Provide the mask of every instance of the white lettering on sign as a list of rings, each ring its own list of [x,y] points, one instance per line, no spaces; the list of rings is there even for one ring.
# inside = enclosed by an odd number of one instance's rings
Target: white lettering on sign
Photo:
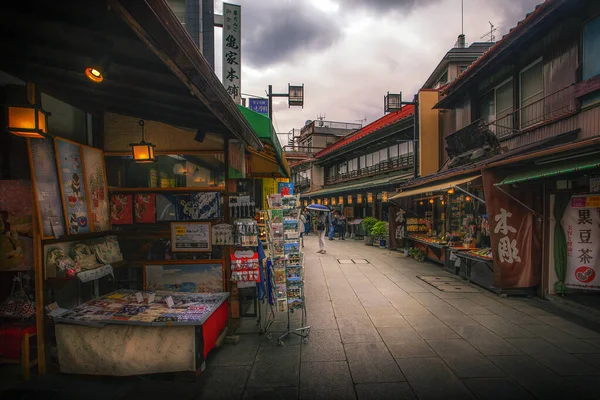
[[[519,257],[516,239],[511,239],[507,236],[509,232],[514,233],[518,232],[515,228],[509,225],[508,220],[513,214],[502,208],[501,207],[500,212],[493,218],[497,222],[494,228],[494,233],[500,233],[506,235],[498,241],[498,255],[500,262],[512,264],[515,262],[521,262],[521,258]]]

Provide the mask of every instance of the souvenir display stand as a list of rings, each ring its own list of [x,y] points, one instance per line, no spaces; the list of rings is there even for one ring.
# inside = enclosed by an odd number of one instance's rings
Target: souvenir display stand
[[[413,216],[406,218],[406,237],[415,249],[421,250],[423,256],[430,260],[443,265],[445,269],[456,274],[465,274],[465,264],[460,268],[462,263],[470,256],[469,266],[474,261],[491,261],[491,253],[489,231],[489,223],[484,201],[476,197],[451,189],[439,194],[413,199],[415,212]]]
[[[275,319],[276,313],[286,313],[287,321],[286,330],[278,338],[278,345],[283,347],[285,338],[290,335],[298,335],[306,344],[310,333],[310,328],[307,324],[306,304],[304,290],[303,259],[299,240],[298,219],[300,208],[299,196],[274,194],[268,197],[269,209],[267,213],[267,238],[269,257],[268,267],[266,268],[268,300],[265,304],[265,315],[269,316],[261,332],[266,333],[268,340],[272,338],[271,326]],[[291,314],[295,312],[301,312],[300,327],[292,328]]]
[[[94,375],[134,375],[161,372],[195,371],[203,368],[205,357],[214,346],[217,338],[215,327],[227,321],[228,316],[226,300],[229,293],[189,293],[160,291],[150,292],[119,290],[80,305],[71,310],[53,309],[49,313],[56,323],[56,333],[61,372]]]
[[[34,229],[39,238],[34,241],[38,353],[41,372],[46,358],[44,345],[54,349],[61,372],[69,373],[115,375],[203,370],[205,356],[226,334],[230,317],[239,319],[236,283],[253,280],[254,254],[233,270],[229,267],[237,245],[256,245],[246,238],[253,235],[256,243],[256,229],[228,224],[230,217],[253,217],[254,205],[248,201],[231,207],[224,192],[229,173],[211,169],[208,159],[228,159],[228,151],[215,151],[216,155],[196,154],[185,157],[159,153],[154,163],[138,164],[128,157],[56,137],[27,140],[32,181]]]

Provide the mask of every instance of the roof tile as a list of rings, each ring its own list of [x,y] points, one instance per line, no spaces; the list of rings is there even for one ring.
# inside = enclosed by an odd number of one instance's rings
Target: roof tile
[[[320,158],[332,152],[358,140],[389,125],[411,116],[414,114],[414,105],[409,105],[404,107],[399,111],[390,113],[371,123],[365,126],[359,130],[347,136],[343,139],[329,146],[315,154],[315,158]]]

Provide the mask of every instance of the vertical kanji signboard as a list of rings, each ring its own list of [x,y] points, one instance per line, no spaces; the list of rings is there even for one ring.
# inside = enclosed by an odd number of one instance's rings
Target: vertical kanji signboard
[[[567,272],[565,278],[565,285],[570,288],[593,290],[600,290],[600,253],[598,245],[600,241],[600,195],[577,195],[572,197],[561,222],[567,239]]]
[[[227,3],[223,3],[223,36],[222,63],[223,67],[222,74],[223,85],[236,104],[241,104],[241,6]]]

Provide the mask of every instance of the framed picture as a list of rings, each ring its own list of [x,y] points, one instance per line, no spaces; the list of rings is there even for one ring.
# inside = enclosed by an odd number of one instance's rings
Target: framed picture
[[[216,293],[225,291],[225,282],[224,265],[223,260],[217,259],[213,260],[192,260],[170,261],[154,261],[145,263],[143,267],[143,290],[148,291],[164,290],[169,291],[195,293]]]
[[[119,225],[133,224],[133,194],[113,194],[110,199],[111,207],[111,220],[112,224]]]
[[[86,193],[83,170],[81,144],[57,137],[54,140],[59,181],[67,232],[70,236],[71,235],[91,232],[90,221],[90,211]]]
[[[104,152],[100,149],[94,148],[89,146],[81,145],[81,149],[83,162],[83,173],[86,192],[90,210],[91,227],[92,231],[97,232],[107,231],[111,229],[110,220],[110,208],[105,166],[104,157]]]
[[[134,200],[135,223],[154,223],[156,220],[155,194],[144,193],[140,193],[135,195]]]
[[[171,222],[170,226],[171,248],[172,252],[208,252],[212,251],[211,228],[211,222]]]
[[[44,239],[57,238],[65,234],[65,218],[57,169],[57,165],[55,155],[55,151],[52,139],[45,138],[43,139],[27,139],[30,165],[33,187],[37,209],[37,216],[39,224],[41,236]]]

